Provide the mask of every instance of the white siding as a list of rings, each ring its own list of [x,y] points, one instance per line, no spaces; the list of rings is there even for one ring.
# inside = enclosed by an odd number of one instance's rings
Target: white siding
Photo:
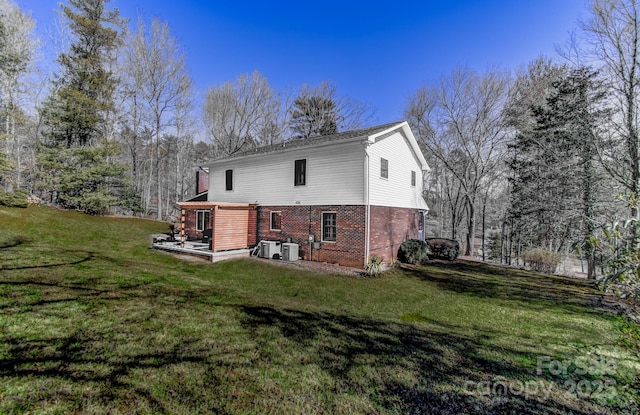
[[[209,200],[219,202],[255,203],[265,206],[296,205],[319,205],[364,204],[364,147],[359,140],[347,142],[333,142],[321,147],[306,147],[247,157],[239,159],[216,162],[210,165]],[[294,160],[306,159],[306,186],[294,186]],[[225,191],[225,173],[226,169],[233,169],[233,191]]]
[[[379,139],[369,147],[369,177],[370,205],[427,209],[427,206],[422,196],[423,180],[423,173],[420,165],[404,136],[400,132],[396,133],[388,137]],[[388,179],[380,178],[381,157],[388,160]],[[411,186],[411,171],[416,171],[416,187]]]

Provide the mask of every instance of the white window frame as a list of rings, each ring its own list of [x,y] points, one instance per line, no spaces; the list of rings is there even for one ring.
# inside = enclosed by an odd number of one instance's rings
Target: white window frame
[[[416,171],[411,170],[411,185],[412,187],[416,187],[417,179],[417,175]]]
[[[196,231],[200,232],[205,230],[209,228],[207,227],[210,223],[204,223],[208,215],[209,219],[209,220],[205,222],[210,222],[211,213],[210,210],[206,209],[198,209],[200,210],[196,210]],[[202,218],[198,217],[202,214]]]

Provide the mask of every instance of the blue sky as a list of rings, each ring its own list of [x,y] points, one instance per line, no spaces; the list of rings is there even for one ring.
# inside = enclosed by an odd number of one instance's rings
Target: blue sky
[[[348,1],[327,0],[320,2],[305,1],[137,0],[113,0],[109,3],[134,24],[138,14],[146,18],[157,17],[168,22],[175,37],[180,41],[186,52],[189,68],[201,97],[210,86],[233,80],[240,74],[259,70],[278,91],[297,89],[303,82],[314,86],[327,79],[337,85],[338,93],[369,104],[377,110],[372,124],[401,120],[406,100],[422,85],[434,82],[457,67],[466,66],[479,71],[494,67],[514,71],[542,54],[556,59],[555,45],[564,44],[577,26],[578,19],[587,17],[585,0],[500,0]],[[26,11],[30,11],[41,33],[50,32],[58,4],[57,0],[14,0]]]

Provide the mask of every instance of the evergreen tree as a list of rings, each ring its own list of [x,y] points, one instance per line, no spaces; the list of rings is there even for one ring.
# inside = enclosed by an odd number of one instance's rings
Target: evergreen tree
[[[604,107],[605,92],[596,72],[584,67],[572,70],[560,80],[552,84],[553,88],[544,103],[532,109],[536,124],[533,130],[519,132],[513,145],[513,156],[509,163],[514,174],[512,181],[513,189],[511,215],[518,224],[518,231],[528,245],[560,250],[573,242],[582,242],[588,261],[588,274],[591,279],[595,274],[593,246],[588,243],[594,236],[597,219],[597,202],[596,195],[601,189],[602,178],[598,164],[597,143],[599,139],[598,128],[603,125],[608,113]]]
[[[290,124],[294,139],[306,139],[318,136],[334,134],[338,132],[338,125],[337,121],[338,115],[336,104],[331,97],[327,97],[318,95],[302,95],[295,99],[293,108],[291,112],[291,119]]]
[[[52,202],[66,208],[78,209],[89,213],[98,214],[106,213],[110,206],[119,205],[118,191],[124,189],[124,168],[114,163],[113,159],[119,150],[109,137],[109,117],[114,110],[113,95],[118,81],[109,67],[121,42],[122,21],[117,10],[107,10],[106,5],[110,0],[69,0],[69,6],[62,5],[62,11],[73,34],[73,39],[69,50],[59,55],[60,72],[54,80],[52,91],[41,109],[44,131],[43,149],[40,158],[43,190],[50,195]]]

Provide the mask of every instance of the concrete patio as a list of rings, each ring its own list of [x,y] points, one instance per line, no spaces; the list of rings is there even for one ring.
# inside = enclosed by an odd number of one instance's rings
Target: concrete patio
[[[182,244],[178,241],[171,241],[167,239],[167,235],[154,235],[152,245],[153,248],[177,254],[182,254],[202,258],[214,262],[236,258],[245,258],[250,256],[251,250],[249,249],[240,249],[214,252],[209,249],[209,243],[204,243],[200,241],[186,241]]]

